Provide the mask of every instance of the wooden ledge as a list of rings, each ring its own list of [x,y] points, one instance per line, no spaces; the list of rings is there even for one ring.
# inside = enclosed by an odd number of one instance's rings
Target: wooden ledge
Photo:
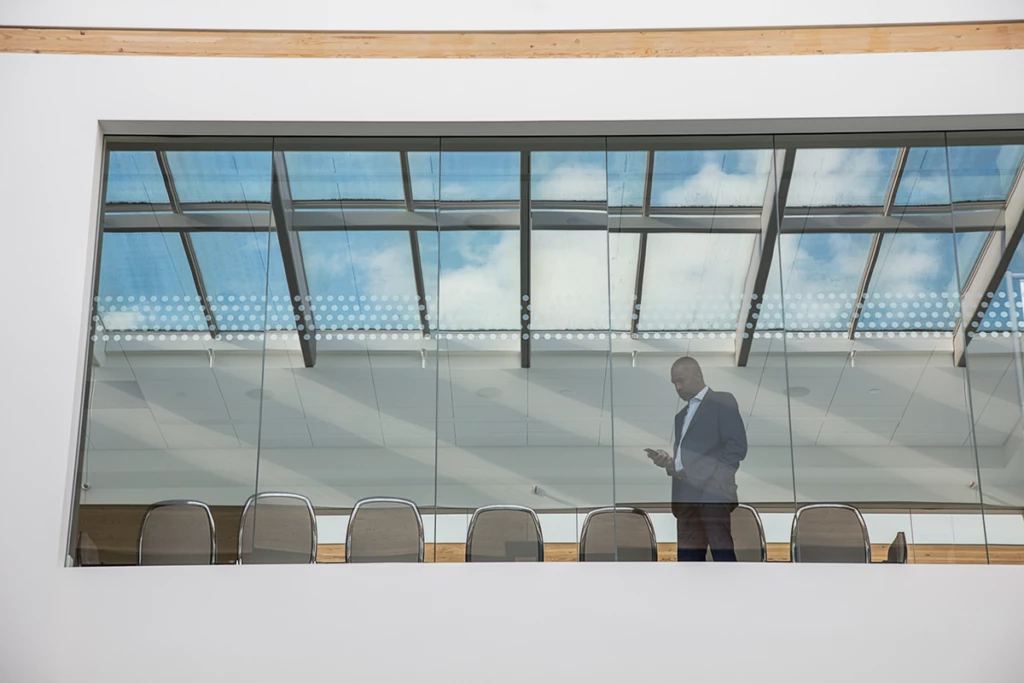
[[[745,29],[710,29],[518,32],[296,32],[99,29],[0,27],[0,53],[293,58],[424,58],[487,59],[657,58],[902,53],[1024,49],[1024,22],[980,23]]]

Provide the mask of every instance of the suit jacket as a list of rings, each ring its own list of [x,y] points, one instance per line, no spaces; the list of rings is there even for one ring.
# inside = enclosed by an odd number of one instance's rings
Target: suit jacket
[[[735,474],[747,451],[747,442],[744,424],[735,397],[730,393],[709,390],[697,407],[681,445],[682,472],[676,472],[673,465],[666,471],[672,478],[672,503],[734,503],[738,501]],[[674,441],[672,455],[676,456],[686,412],[685,406],[675,417]]]

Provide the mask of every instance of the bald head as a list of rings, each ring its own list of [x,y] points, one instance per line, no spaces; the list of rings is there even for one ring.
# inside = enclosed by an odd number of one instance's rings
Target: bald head
[[[692,357],[685,356],[677,359],[671,367],[671,380],[680,398],[688,401],[703,389],[705,385],[702,371],[698,362]]]

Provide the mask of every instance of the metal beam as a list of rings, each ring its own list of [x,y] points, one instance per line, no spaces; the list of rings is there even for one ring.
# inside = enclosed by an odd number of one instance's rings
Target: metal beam
[[[1024,234],[1024,164],[1022,166],[1007,199],[1005,211],[1005,227],[991,233],[980,254],[961,296],[961,317],[954,329],[953,338],[954,364],[959,367],[965,367],[967,346],[974,337],[988,309],[990,302],[1003,284],[1003,280],[1011,261]]]
[[[305,366],[314,367],[316,359],[316,328],[311,309],[309,291],[298,235],[293,226],[293,208],[284,155],[282,151],[275,151],[273,155],[272,210],[292,306],[295,318],[299,341]]]
[[[205,324],[211,337],[215,339],[220,332],[212,306],[212,298],[208,294],[202,275],[201,270],[191,237],[188,232],[182,231],[180,237],[196,291],[199,297],[200,308],[205,320]],[[167,156],[166,151],[157,151],[158,164],[165,186],[172,212],[176,215],[183,216],[183,209],[174,183]]]
[[[424,337],[428,337],[430,333],[429,316],[427,308],[427,303],[420,248],[417,230],[409,230],[410,248],[415,285],[417,293],[417,304],[421,329]],[[407,212],[414,212],[415,208],[408,151],[400,151],[400,158],[404,201]]]
[[[867,293],[878,259],[883,239],[882,233],[875,233],[858,288],[858,292],[848,324],[847,339],[853,339],[866,302]],[[892,216],[896,198],[906,165],[910,147],[901,147],[898,152],[896,163],[887,189],[883,206],[883,217],[887,218]]]
[[[639,250],[635,280],[634,294],[630,322],[630,331],[631,337],[636,337],[638,333],[639,318],[641,311],[644,275],[645,273],[648,233],[645,231],[640,233]],[[646,159],[643,194],[641,210],[641,219],[648,219],[650,215],[654,161],[655,150],[648,150],[646,154]]]
[[[857,298],[848,323],[847,338],[853,339],[865,305],[867,292],[880,252],[883,237],[881,233],[876,233],[870,247],[866,264],[859,285]]]
[[[781,220],[784,215],[791,181],[796,149],[779,149],[774,152],[774,157],[766,187],[761,216],[761,227],[759,245],[753,252],[749,266],[735,339],[735,361],[737,366],[745,366],[748,361],[754,335],[759,317],[771,264],[775,254]]]
[[[530,331],[532,318],[531,275],[531,165],[530,152],[522,151],[520,161],[520,219],[519,223],[520,243],[520,322],[521,368],[531,367],[531,338]]]
[[[883,207],[883,215],[891,217],[896,198],[906,165],[909,152],[909,147],[900,147],[898,153],[896,164],[887,190]]]

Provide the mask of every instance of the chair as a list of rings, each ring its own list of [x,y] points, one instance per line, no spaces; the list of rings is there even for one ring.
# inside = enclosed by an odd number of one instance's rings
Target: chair
[[[192,500],[165,500],[150,505],[145,512],[139,528],[137,545],[139,565],[199,565],[214,564],[216,560],[216,536],[214,520],[210,508],[204,503]]]
[[[249,497],[245,504],[240,520],[238,548],[238,564],[312,564],[316,563],[317,541],[317,525],[313,506],[308,498],[299,494],[279,492],[263,492]]]
[[[544,550],[543,537],[538,517],[534,510],[527,507],[512,505],[493,505],[479,508],[473,513],[468,529],[465,556],[465,562],[543,562]]]
[[[422,518],[414,502],[405,499],[384,497],[375,497],[359,500],[352,510],[346,534],[345,563],[392,562],[424,562],[424,540]]]
[[[865,522],[859,510],[849,505],[835,504],[812,504],[799,508],[794,518],[791,533],[791,557],[793,562],[830,563],[869,563],[871,556],[869,538]]]
[[[739,504],[731,514],[731,528],[735,553],[738,562],[767,562],[767,547],[765,534],[759,513],[751,505]],[[706,560],[713,561],[712,554],[709,547]]]
[[[657,544],[653,525],[647,513],[640,509],[631,507],[608,507],[592,510],[585,518],[581,533],[579,545],[579,561],[584,562],[607,561],[657,561],[658,555]]]
[[[77,553],[77,566],[83,567],[96,566],[101,566],[102,564],[97,546],[86,532],[79,532],[78,536]]]
[[[891,563],[906,564],[908,561],[908,548],[904,532],[900,531],[896,535],[888,550],[887,558],[883,563]]]

